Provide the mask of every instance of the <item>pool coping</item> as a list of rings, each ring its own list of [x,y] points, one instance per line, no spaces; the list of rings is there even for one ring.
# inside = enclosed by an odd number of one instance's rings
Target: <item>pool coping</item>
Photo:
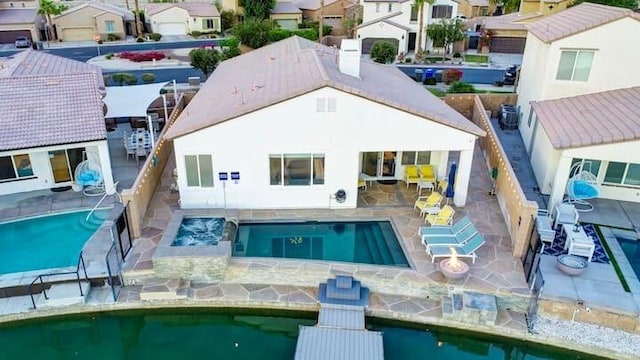
[[[630,290],[630,291],[634,298],[639,309],[640,309],[640,281],[637,275],[631,266],[617,239],[618,236],[623,237],[630,237],[637,241],[640,241],[636,239],[637,234],[633,231],[614,228],[603,226],[598,226],[612,254],[615,259]]]

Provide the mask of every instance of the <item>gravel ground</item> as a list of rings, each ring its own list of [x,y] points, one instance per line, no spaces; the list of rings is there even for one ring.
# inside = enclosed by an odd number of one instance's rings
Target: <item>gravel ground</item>
[[[640,335],[633,334],[623,331],[590,324],[553,319],[547,318],[537,317],[533,324],[533,329],[537,334],[559,338],[584,345],[595,346],[635,356],[640,357]]]

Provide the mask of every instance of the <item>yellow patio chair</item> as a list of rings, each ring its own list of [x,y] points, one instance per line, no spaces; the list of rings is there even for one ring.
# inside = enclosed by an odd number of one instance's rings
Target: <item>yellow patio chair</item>
[[[421,217],[425,213],[427,209],[435,208],[439,207],[443,199],[442,195],[436,192],[432,192],[429,196],[419,196],[417,200],[415,201],[414,206],[414,210],[419,208]]]
[[[430,182],[434,183],[435,186],[436,182],[436,174],[433,165],[421,165],[419,169],[420,181],[423,182]]]
[[[426,214],[425,218],[425,222],[433,226],[451,226],[453,221],[453,217],[456,211],[449,205],[445,205],[437,214]]]
[[[442,179],[438,181],[437,187],[440,192],[440,193],[444,195],[448,185],[448,180],[446,179]]]
[[[410,184],[415,183],[413,184],[417,184],[420,180],[420,176],[419,175],[417,166],[413,165],[406,165],[405,168],[404,180],[408,188]]]
[[[358,189],[363,188],[363,190],[367,190],[367,184],[366,180],[365,180],[361,177],[359,177],[358,180]]]

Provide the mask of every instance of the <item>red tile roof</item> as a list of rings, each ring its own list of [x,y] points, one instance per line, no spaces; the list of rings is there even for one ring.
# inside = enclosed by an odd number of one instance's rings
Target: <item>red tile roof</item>
[[[540,123],[547,134],[553,147],[557,149],[564,149],[636,140],[640,139],[640,86],[544,101],[533,101],[531,104]]]
[[[628,9],[585,2],[526,25],[528,31],[542,41],[546,43],[552,42],[599,26],[614,21],[627,17],[640,20],[640,14],[636,13]]]

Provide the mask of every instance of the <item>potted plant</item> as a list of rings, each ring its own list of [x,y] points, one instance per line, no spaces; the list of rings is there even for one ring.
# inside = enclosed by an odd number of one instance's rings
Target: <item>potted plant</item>
[[[479,40],[479,47],[480,53],[485,54],[489,53],[490,52],[491,40],[493,33],[489,30],[485,30]]]

